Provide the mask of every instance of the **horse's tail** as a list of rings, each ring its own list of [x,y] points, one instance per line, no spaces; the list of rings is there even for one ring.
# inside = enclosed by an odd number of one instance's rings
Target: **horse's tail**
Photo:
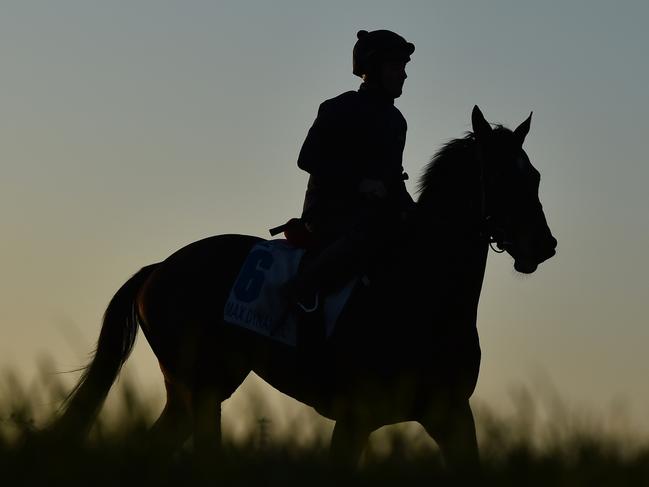
[[[140,288],[158,264],[154,264],[143,268],[122,285],[110,302],[105,312],[101,329],[93,359],[83,370],[82,376],[63,403],[63,413],[50,429],[68,435],[80,437],[87,432],[124,364],[131,353],[138,332],[138,322],[134,301]]]

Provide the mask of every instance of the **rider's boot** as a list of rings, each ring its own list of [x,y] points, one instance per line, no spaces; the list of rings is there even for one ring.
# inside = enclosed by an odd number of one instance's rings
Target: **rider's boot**
[[[327,291],[348,276],[355,251],[354,241],[348,237],[344,236],[335,241],[301,269],[298,275],[288,286],[289,291],[292,295],[292,307],[298,318],[298,346],[310,348],[324,344],[326,337],[322,298]]]
[[[311,261],[307,263],[300,271],[292,284],[298,305],[306,310],[319,307],[319,293],[330,289],[343,280],[353,274],[354,260],[357,249],[356,241],[346,235],[335,241],[327,247]]]

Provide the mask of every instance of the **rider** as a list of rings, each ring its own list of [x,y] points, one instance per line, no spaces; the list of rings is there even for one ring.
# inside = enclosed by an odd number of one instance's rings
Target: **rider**
[[[316,298],[317,290],[342,273],[365,263],[379,250],[383,239],[380,232],[387,233],[395,215],[403,215],[415,206],[405,187],[402,160],[407,127],[404,117],[394,105],[394,100],[401,95],[406,76],[405,67],[415,49],[414,45],[396,33],[386,30],[364,31],[357,32],[357,39],[353,51],[353,74],[362,78],[363,82],[357,91],[349,91],[322,103],[300,151],[297,166],[310,174],[303,210],[302,220],[323,249],[312,263],[307,265],[294,283],[300,303],[311,305]]]

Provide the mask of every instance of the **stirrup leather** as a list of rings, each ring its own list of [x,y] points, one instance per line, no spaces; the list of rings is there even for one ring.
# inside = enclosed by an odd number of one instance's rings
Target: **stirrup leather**
[[[311,313],[317,310],[319,306],[319,293],[315,292],[315,299],[314,303],[312,307],[308,307],[303,304],[299,299],[297,302],[298,306],[306,313]]]

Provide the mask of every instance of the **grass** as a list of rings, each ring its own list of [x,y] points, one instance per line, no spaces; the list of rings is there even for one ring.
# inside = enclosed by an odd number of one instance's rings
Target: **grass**
[[[380,432],[365,453],[362,467],[356,472],[334,470],[327,463],[328,429],[304,424],[305,418],[296,418],[293,428],[296,434],[279,438],[273,436],[267,421],[261,421],[261,412],[252,407],[248,411],[250,428],[247,435],[226,439],[221,456],[201,463],[192,454],[191,441],[171,459],[164,458],[147,444],[146,431],[156,414],[149,401],[139,396],[131,385],[123,384],[118,401],[112,403],[113,415],[102,415],[83,446],[61,437],[47,443],[39,440],[37,425],[53,415],[64,392],[61,382],[44,375],[39,384],[28,388],[12,374],[6,373],[0,383],[0,483],[5,486],[35,485],[154,486],[199,485],[298,485],[321,486],[342,485],[376,486],[457,485],[465,482],[446,473],[439,453],[417,428],[391,428]],[[649,442],[630,433],[622,434],[606,430],[601,423],[582,414],[574,414],[559,406],[542,413],[530,394],[522,388],[518,393],[517,410],[509,417],[498,416],[484,407],[476,408],[484,467],[480,481],[473,480],[472,485],[521,486],[649,486]],[[311,428],[308,442],[300,439],[299,431],[306,426]],[[258,400],[252,397],[250,403],[259,404]]]

